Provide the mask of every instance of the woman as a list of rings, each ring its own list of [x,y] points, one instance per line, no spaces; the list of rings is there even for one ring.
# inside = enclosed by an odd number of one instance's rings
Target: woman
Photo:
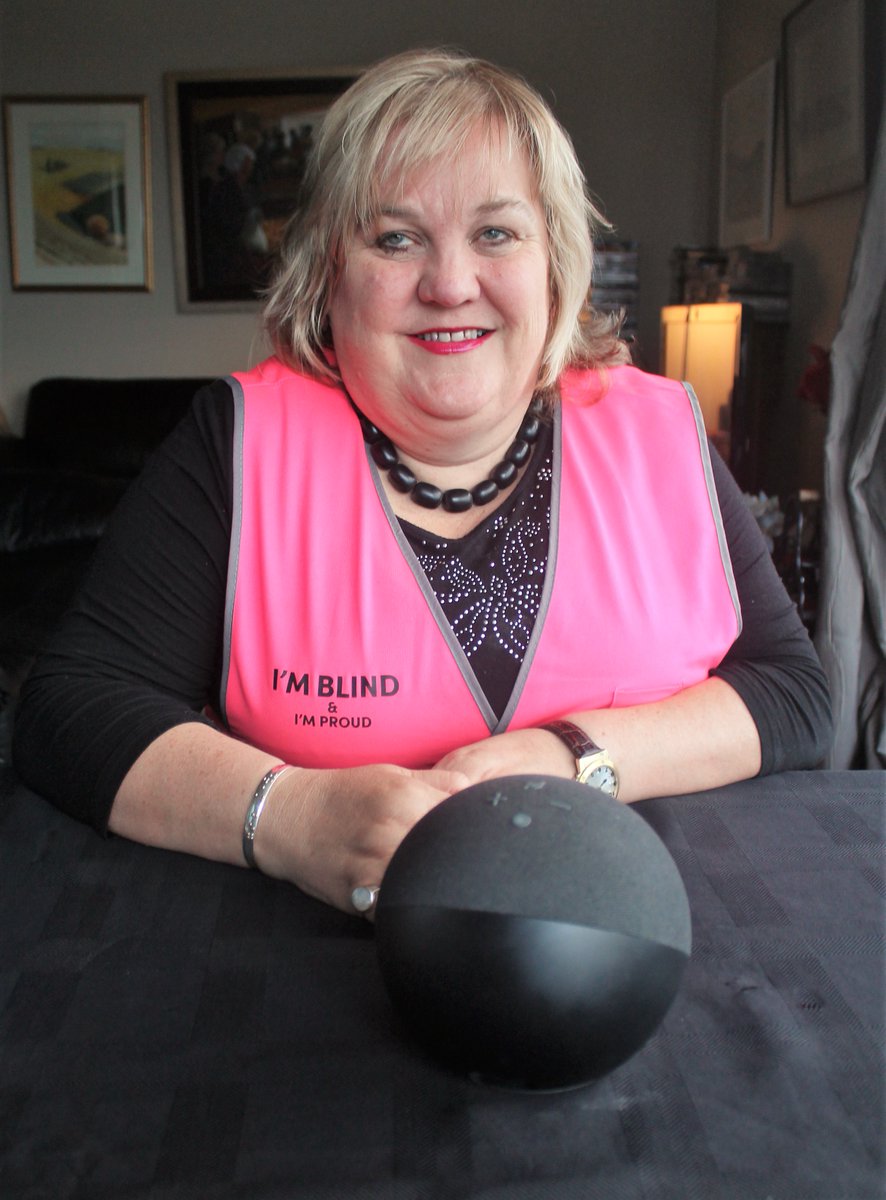
[[[482,779],[526,771],[589,779],[627,801],[718,786],[765,771],[816,763],[830,721],[823,675],[744,504],[721,462],[711,462],[688,391],[634,369],[610,325],[582,318],[591,272],[592,210],[571,145],[542,100],[521,81],[487,63],[442,53],[413,53],[382,62],[332,107],[313,155],[308,194],[265,309],[274,358],[209,389],[131,491],[102,545],[79,601],[25,688],[17,724],[16,763],[31,785],[80,817],[134,839],[259,868],[343,909],[368,907],[391,855],[414,822],[446,796]]]

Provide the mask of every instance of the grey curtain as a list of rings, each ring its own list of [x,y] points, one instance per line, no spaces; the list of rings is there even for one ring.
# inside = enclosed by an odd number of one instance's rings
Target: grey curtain
[[[815,642],[830,682],[835,721],[835,737],[827,767],[886,768],[886,121],[881,120],[879,140],[839,329],[831,350],[832,379],[824,468],[824,536],[821,588]]]

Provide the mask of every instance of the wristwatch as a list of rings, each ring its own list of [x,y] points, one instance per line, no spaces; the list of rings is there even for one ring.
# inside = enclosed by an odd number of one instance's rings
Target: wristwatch
[[[617,799],[619,784],[618,775],[614,764],[607,751],[595,744],[580,727],[570,721],[558,720],[539,727],[557,735],[569,748],[576,760],[576,781],[594,787],[612,797]]]

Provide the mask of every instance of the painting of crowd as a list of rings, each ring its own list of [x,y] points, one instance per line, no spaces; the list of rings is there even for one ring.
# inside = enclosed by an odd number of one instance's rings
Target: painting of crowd
[[[257,113],[238,111],[214,116],[195,129],[195,150],[197,158],[195,207],[197,264],[201,288],[221,299],[251,299],[268,281],[270,268],[289,219],[298,205],[306,158],[323,111],[298,112],[269,121]]]

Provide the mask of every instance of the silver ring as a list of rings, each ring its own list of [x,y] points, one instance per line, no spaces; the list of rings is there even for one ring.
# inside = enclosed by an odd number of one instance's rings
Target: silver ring
[[[358,886],[353,889],[350,896],[351,904],[358,913],[365,915],[369,914],[374,910],[380,890],[378,886]]]

